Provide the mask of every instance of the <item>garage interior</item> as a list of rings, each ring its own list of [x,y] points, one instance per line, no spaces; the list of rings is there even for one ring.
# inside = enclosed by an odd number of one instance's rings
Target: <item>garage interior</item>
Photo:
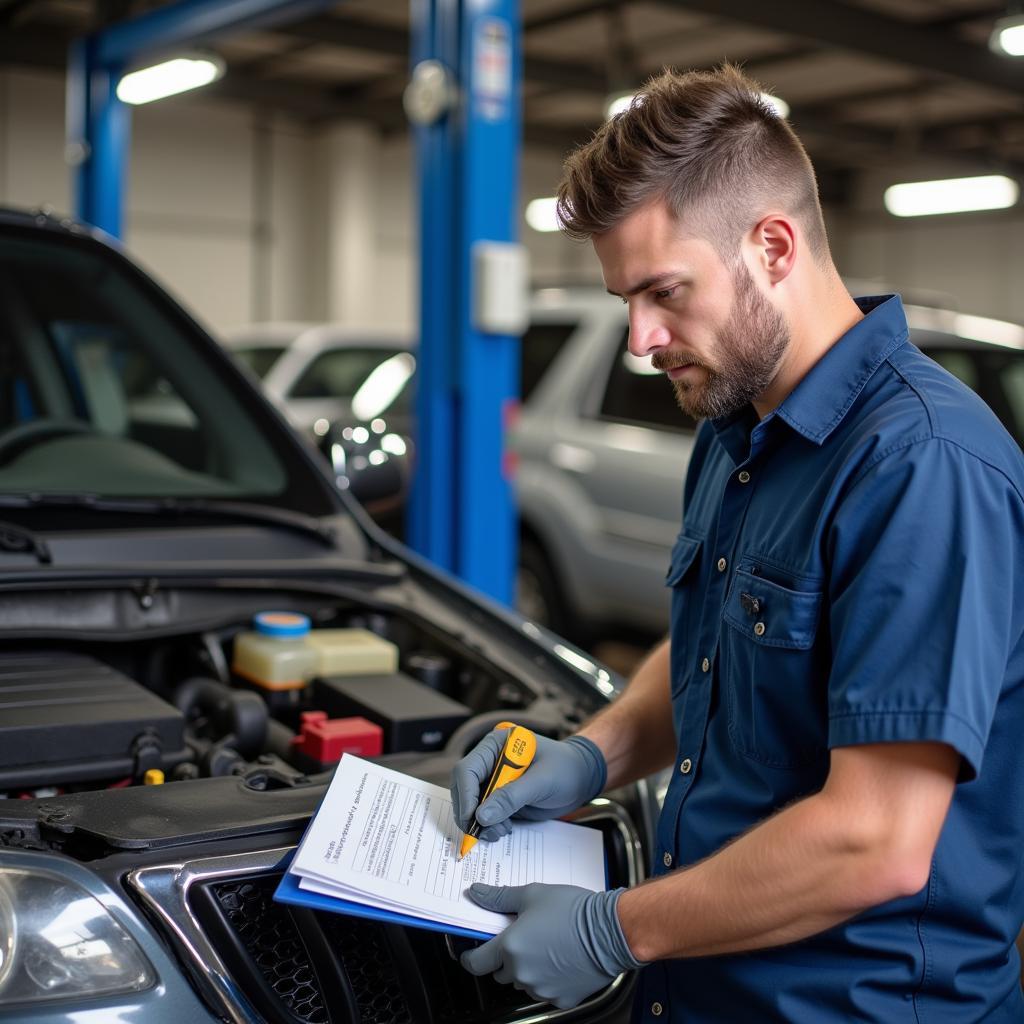
[[[947,760],[914,776],[952,788],[959,832],[978,848],[957,847],[942,866],[979,888],[1018,873],[1020,831],[997,836],[1013,777],[1014,715],[1023,711],[1019,628],[998,695],[975,666],[1003,656],[997,642],[948,657],[937,613],[957,602],[923,585],[917,629],[902,629],[923,548],[949,542],[950,588],[1003,586],[1005,623],[982,600],[960,604],[967,641],[1010,635],[1021,575],[993,537],[1020,538],[1018,448],[1024,448],[1024,7],[1021,0],[0,0],[0,1021],[229,1021],[231,1024],[555,1024],[554,997],[469,972],[461,955],[495,934],[382,890],[332,887],[311,854],[307,890],[292,876],[310,826],[348,753],[384,768],[380,790],[364,802],[363,873],[381,879],[401,832],[407,886],[430,861],[430,895],[459,903],[462,883],[487,877],[455,855],[481,826],[449,786],[483,740],[496,756],[530,752],[504,767],[532,771],[537,740],[576,758],[547,771],[588,777],[560,804],[553,797],[529,823],[592,833],[589,896],[635,892],[650,874],[680,876],[825,793],[834,752],[939,749]],[[752,441],[759,417],[746,404],[728,425],[744,463],[714,466],[705,525],[680,525],[681,491],[700,428],[650,357],[628,351],[630,311],[607,291],[595,250],[564,235],[553,219],[562,162],[667,66],[681,70],[738,64],[806,145],[816,173],[833,258],[852,296],[902,295],[911,342],[976,392],[982,402],[914,353],[957,398],[949,402],[999,459],[950,444],[980,474],[956,477],[944,520],[929,476],[891,549],[836,597],[821,536],[810,543],[814,567],[763,539],[806,516],[816,531],[837,506],[814,503]],[[914,971],[922,948],[920,989],[878,984],[902,1010],[933,982],[933,948],[1001,972],[1019,998],[1011,932],[995,920],[1019,904],[1020,881],[964,898],[945,941],[926,948],[924,920],[948,896],[913,873],[854,913],[844,903],[835,928],[866,925],[862,941],[816,960],[770,931],[766,945],[716,947],[703,966],[768,953],[758,979],[787,994],[773,973],[865,957]],[[889,526],[867,470],[933,434],[853,454],[824,446],[869,379],[894,352],[910,352],[898,310],[888,349],[857,383],[825,376],[850,402],[818,436],[799,427],[786,434],[809,453],[813,443],[843,470],[835,489],[869,497],[843,521]],[[646,717],[634,711],[630,778],[586,731],[641,663]],[[625,1024],[634,993],[654,975],[630,953],[566,1020]],[[130,73],[176,57],[209,61],[209,82],[130,106],[118,90]],[[867,816],[862,846],[898,866],[912,817]],[[832,664],[847,619],[846,656],[878,703],[836,708]],[[919,683],[968,663],[964,699],[996,740]],[[346,844],[368,774],[324,829],[324,843]],[[520,881],[545,880],[540,832],[523,841]],[[947,185],[943,207],[904,206],[906,189]],[[649,1024],[680,1018],[668,995],[645,994]],[[832,734],[833,721],[895,722],[890,733]],[[834,803],[819,833],[861,839]],[[989,758],[988,778],[952,738],[956,726]],[[905,811],[911,789],[864,777]],[[871,940],[871,911],[906,898]],[[846,784],[842,798],[863,809],[868,789]],[[747,879],[779,865],[750,855]],[[650,957],[694,969],[678,949]]]
[[[835,260],[854,291],[899,290],[907,301],[1013,323],[1024,321],[1024,292],[1017,286],[1024,250],[1020,208],[915,218],[896,218],[883,207],[884,190],[894,183],[993,174],[1019,178],[1024,158],[1023,62],[990,50],[989,39],[1007,5],[983,0],[871,0],[799,3],[523,0],[519,27],[522,46],[522,144],[516,207],[533,290],[602,286],[592,249],[530,226],[528,204],[552,194],[564,154],[589,137],[615,97],[626,95],[664,67],[712,68],[725,59],[739,64],[788,106],[791,121],[814,160]],[[330,323],[413,338],[420,336],[420,248],[416,156],[402,99],[409,77],[414,34],[405,0],[348,0],[278,18],[274,25],[223,32],[202,46],[223,60],[227,73],[206,88],[134,108],[129,172],[124,196],[123,242],[216,334],[263,322]],[[0,0],[0,204],[73,213],[72,152],[65,126],[65,74],[71,42],[170,5],[140,0]],[[599,652],[625,669],[635,652],[611,642]],[[507,601],[509,587],[475,582]]]

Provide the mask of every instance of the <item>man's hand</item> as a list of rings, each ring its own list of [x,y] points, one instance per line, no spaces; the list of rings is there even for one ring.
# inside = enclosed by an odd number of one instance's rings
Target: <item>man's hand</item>
[[[534,884],[507,888],[474,883],[467,892],[480,907],[502,913],[513,913],[519,916],[504,931],[483,945],[462,955],[461,964],[475,976],[493,973],[497,982],[513,985],[535,999],[550,1002],[562,1009],[573,1007],[589,995],[610,983],[620,973],[643,965],[630,953],[615,910],[622,890],[595,892],[578,886]]]
[[[488,782],[506,737],[506,730],[493,730],[455,766],[451,788],[454,815],[460,830],[467,832],[474,816],[483,828],[478,838],[494,842],[512,830],[508,820],[512,815],[533,820],[556,818],[580,807],[603,790],[608,771],[598,746],[586,738],[575,736],[561,742],[538,735],[536,754],[532,763],[520,778],[500,788],[478,807],[481,792]]]

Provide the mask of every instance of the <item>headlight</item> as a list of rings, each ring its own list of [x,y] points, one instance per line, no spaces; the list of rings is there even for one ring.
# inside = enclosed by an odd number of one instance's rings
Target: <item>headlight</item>
[[[0,868],[0,1008],[11,1004],[132,992],[153,986],[156,974],[136,943],[95,897],[76,884],[50,872]]]

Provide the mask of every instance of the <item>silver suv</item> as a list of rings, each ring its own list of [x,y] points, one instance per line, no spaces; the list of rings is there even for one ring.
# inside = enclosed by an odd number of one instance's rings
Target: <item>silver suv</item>
[[[523,411],[513,442],[519,455],[518,494],[522,528],[517,601],[521,612],[584,644],[609,625],[655,635],[668,625],[668,594],[662,583],[671,545],[679,529],[683,480],[697,425],[680,411],[664,376],[627,352],[627,311],[620,300],[596,289],[545,289],[535,295],[531,327],[523,340]],[[906,305],[913,342],[982,395],[1020,444],[1024,435],[1024,327],[926,306]]]

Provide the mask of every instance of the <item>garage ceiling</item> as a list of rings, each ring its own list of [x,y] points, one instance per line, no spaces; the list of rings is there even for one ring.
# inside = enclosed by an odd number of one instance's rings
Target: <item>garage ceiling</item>
[[[998,57],[986,48],[993,21],[1006,11],[1006,4],[984,0],[771,0],[523,0],[525,131],[527,142],[564,151],[584,139],[600,123],[608,95],[629,90],[663,67],[711,67],[725,58],[738,62],[791,106],[790,118],[816,161],[825,199],[842,203],[855,171],[884,166],[901,156],[960,157],[979,167],[1024,175],[1024,62]],[[408,75],[409,0],[344,0],[328,12],[268,30],[221,39],[211,46],[225,58],[229,73],[207,93],[317,123],[351,118],[371,120],[390,132],[406,129],[400,98]],[[157,0],[0,0],[0,66],[63,67],[70,39],[120,18],[165,5]]]

